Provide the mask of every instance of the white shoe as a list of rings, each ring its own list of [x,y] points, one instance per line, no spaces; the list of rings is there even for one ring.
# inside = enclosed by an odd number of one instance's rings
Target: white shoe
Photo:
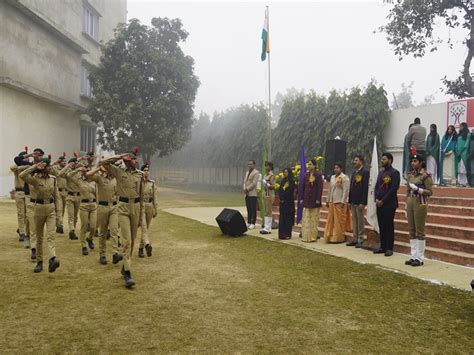
[[[250,224],[248,227],[248,229],[252,230],[253,228],[254,230],[255,226],[254,224]]]

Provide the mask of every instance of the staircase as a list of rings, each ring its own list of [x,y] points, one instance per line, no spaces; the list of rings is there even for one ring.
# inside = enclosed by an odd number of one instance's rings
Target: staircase
[[[467,266],[474,267],[474,189],[466,188],[443,188],[435,187],[429,205],[425,231],[426,235],[426,249],[425,254],[426,258]],[[408,235],[408,225],[405,216],[405,186],[399,188],[399,207],[396,212],[395,219],[395,251],[407,254],[411,253]],[[319,227],[320,234],[324,232],[328,211],[324,205],[321,209]],[[278,200],[273,207],[273,218],[278,222]],[[373,232],[372,227],[366,223],[366,235]],[[298,225],[292,229],[296,232],[300,232],[302,226]],[[323,202],[327,193],[327,188],[323,192]],[[346,234],[351,237],[351,232]]]

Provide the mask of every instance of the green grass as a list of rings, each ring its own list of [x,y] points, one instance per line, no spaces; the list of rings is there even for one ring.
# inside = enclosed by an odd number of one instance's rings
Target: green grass
[[[0,353],[21,353],[28,351],[43,353],[77,352],[81,353],[196,352],[286,353],[305,352],[405,353],[410,352],[471,353],[474,339],[474,297],[469,293],[447,287],[430,284],[413,278],[296,247],[252,237],[229,238],[221,236],[219,229],[163,212],[152,225],[152,240],[155,248],[153,258],[138,259],[134,251],[133,275],[138,284],[134,290],[124,289],[117,265],[98,265],[98,253],[95,249],[88,257],[81,256],[79,242],[57,237],[57,250],[62,266],[53,274],[33,274],[28,251],[22,248],[15,235],[16,224],[13,204],[0,203],[0,257],[3,275],[0,296]],[[214,196],[204,193],[202,202],[195,196],[190,200],[195,205],[212,203],[230,205],[239,196]],[[162,191],[159,202],[172,204],[182,193],[174,192],[168,196]]]

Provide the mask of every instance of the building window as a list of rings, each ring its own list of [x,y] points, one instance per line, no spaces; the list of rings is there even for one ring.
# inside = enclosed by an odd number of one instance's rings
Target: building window
[[[83,152],[88,152],[94,150],[95,150],[96,144],[96,127],[81,124],[80,139],[80,151]]]
[[[80,72],[81,80],[81,95],[88,97],[93,97],[92,90],[89,78],[89,72],[85,66],[81,64],[81,74]]]
[[[96,40],[98,40],[98,33],[99,17],[96,11],[93,10],[92,7],[88,6],[89,5],[84,5],[83,12],[83,32],[88,34],[90,36]]]

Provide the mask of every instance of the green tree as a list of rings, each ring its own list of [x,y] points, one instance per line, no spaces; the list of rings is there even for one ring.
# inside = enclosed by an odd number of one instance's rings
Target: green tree
[[[474,54],[474,5],[472,0],[383,0],[385,2],[394,4],[387,17],[388,23],[378,29],[386,34],[388,42],[393,46],[394,52],[401,60],[403,56],[410,55],[417,57],[423,57],[428,49],[431,52],[436,51],[441,43],[446,42],[451,49],[453,45],[451,38],[444,39],[437,35],[436,29],[443,23],[448,29],[463,28],[466,32],[465,44],[467,51],[461,74],[457,79],[449,80],[445,76],[442,80],[446,87],[446,92],[460,98],[474,96],[474,89],[470,71],[471,62]]]
[[[179,19],[153,18],[150,26],[142,25],[138,19],[131,19],[128,24],[120,24],[115,30],[115,37],[103,46],[100,65],[91,68],[90,78],[94,95],[89,110],[89,114],[94,122],[98,123],[98,142],[106,149],[117,151],[124,151],[138,145],[145,160],[150,160],[152,155],[165,156],[180,148],[190,139],[194,102],[199,83],[198,79],[194,74],[194,59],[184,54],[180,46],[186,39],[188,35]]]

